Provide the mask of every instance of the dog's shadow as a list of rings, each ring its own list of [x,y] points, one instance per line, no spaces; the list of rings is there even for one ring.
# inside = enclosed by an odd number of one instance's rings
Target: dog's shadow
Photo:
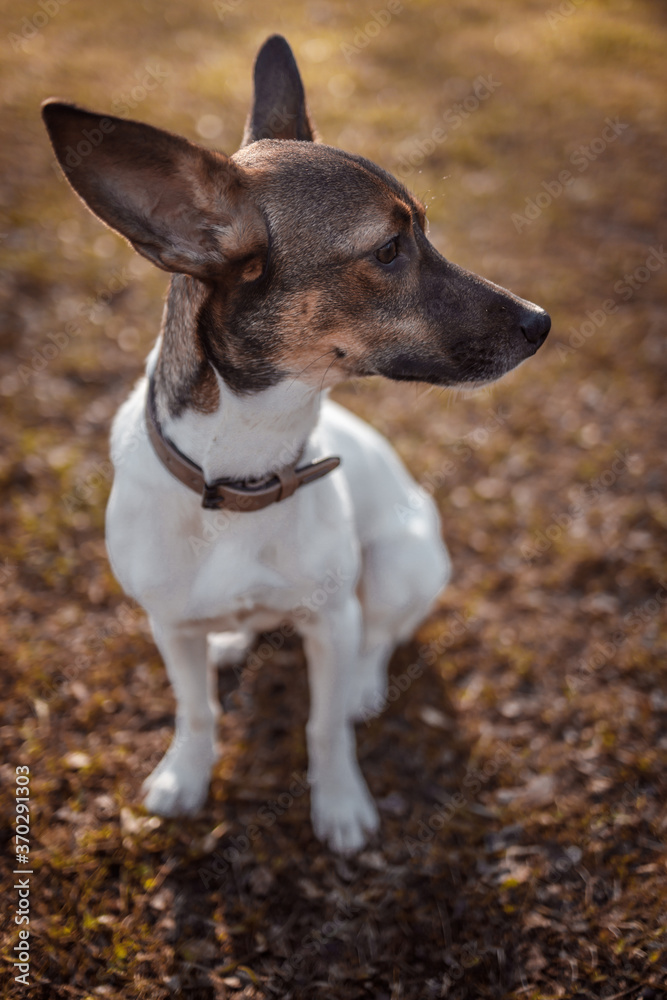
[[[310,825],[304,729],[308,702],[305,664],[300,644],[295,641],[273,655],[256,674],[222,671],[218,689],[225,709],[221,723],[224,755],[214,775],[211,796],[203,816],[194,822],[202,847],[195,852],[176,850],[167,884],[173,899],[171,941],[182,995],[218,997],[221,990],[260,983],[274,995],[302,997],[366,996],[364,983],[376,997],[392,995],[392,984],[406,976],[432,980],[435,997],[446,983],[480,983],[504,986],[508,972],[498,964],[498,948],[513,935],[495,890],[479,876],[484,841],[493,831],[492,817],[475,796],[479,786],[469,782],[470,741],[463,738],[442,677],[429,666],[413,681],[407,668],[418,661],[414,643],[399,649],[391,662],[388,707],[378,719],[357,726],[359,760],[381,814],[381,830],[357,858],[340,859],[316,841]],[[471,924],[486,928],[482,941],[470,928]]]

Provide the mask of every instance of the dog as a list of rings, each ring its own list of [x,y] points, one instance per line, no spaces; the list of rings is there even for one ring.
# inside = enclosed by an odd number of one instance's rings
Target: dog
[[[177,700],[175,736],[165,756],[144,784],[146,809],[164,816],[195,813],[205,801],[216,756],[216,702],[208,641],[214,635],[218,664],[241,663],[259,633],[276,628],[302,636],[308,666],[310,709],[306,730],[313,832],[339,854],[357,851],[378,827],[378,814],[356,760],[354,721],[378,711],[384,699],[388,661],[397,644],[409,639],[449,580],[450,564],[435,506],[426,495],[411,505],[417,487],[384,437],[326,396],[329,388],[342,380],[373,375],[445,386],[475,386],[496,380],[535,353],[549,333],[550,317],[539,307],[444,259],[427,240],[424,205],[385,170],[367,160],[318,141],[296,63],[286,39],[272,35],[259,50],[254,69],[254,98],[240,149],[230,157],[140,122],[98,114],[52,98],[43,105],[44,120],[57,158],[74,190],[96,215],[154,264],[172,274],[161,330],[142,378],[115,418],[110,442],[115,475],[108,505],[106,538],[111,567],[122,586],[146,611]]]

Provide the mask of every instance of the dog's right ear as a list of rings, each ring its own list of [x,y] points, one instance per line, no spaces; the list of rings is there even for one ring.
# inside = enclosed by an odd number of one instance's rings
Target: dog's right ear
[[[254,67],[254,98],[252,108],[246,123],[242,147],[261,139],[272,139],[316,141],[316,132],[308,113],[303,86],[297,65],[290,47],[286,40],[281,35],[272,35],[259,50]]]
[[[214,280],[228,264],[240,264],[240,278],[250,279],[260,273],[267,246],[267,233],[262,217],[249,198],[243,170],[222,154],[205,149],[177,135],[134,121],[90,112],[73,105],[51,100],[44,103],[41,111],[57,158],[72,187],[99,218],[130,241],[135,250],[166,271],[190,274],[203,280]]]

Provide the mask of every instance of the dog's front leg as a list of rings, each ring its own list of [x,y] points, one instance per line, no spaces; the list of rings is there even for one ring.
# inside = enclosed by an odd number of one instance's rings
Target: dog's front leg
[[[215,743],[217,718],[219,709],[213,686],[213,674],[207,662],[207,629],[198,624],[174,627],[167,627],[151,621],[154,637],[163,657],[177,702],[175,734],[169,749],[158,766],[144,782],[145,806],[150,811],[165,816],[196,812],[203,804],[207,795],[212,767],[217,756]]]
[[[336,607],[326,607],[302,629],[308,668],[311,704],[307,732],[312,823],[316,836],[340,853],[350,853],[362,847],[368,834],[377,829],[379,821],[376,809],[357,763],[354,731],[348,716],[349,687],[360,656],[362,628],[361,608],[355,597]]]

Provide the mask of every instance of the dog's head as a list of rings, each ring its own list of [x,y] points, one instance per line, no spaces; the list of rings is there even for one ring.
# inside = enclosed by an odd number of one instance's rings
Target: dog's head
[[[274,35],[261,49],[255,65],[255,97],[240,151],[229,157],[141,123],[93,113],[55,100],[44,103],[43,114],[57,157],[73,187],[97,216],[128,239],[137,251],[161,268],[193,278],[205,288],[192,333],[204,355],[236,392],[253,392],[294,376],[322,387],[353,376],[376,374],[446,386],[495,380],[535,353],[548,334],[551,320],[541,308],[444,259],[426,238],[424,206],[391,175],[368,160],[316,142],[298,70],[286,40]]]

